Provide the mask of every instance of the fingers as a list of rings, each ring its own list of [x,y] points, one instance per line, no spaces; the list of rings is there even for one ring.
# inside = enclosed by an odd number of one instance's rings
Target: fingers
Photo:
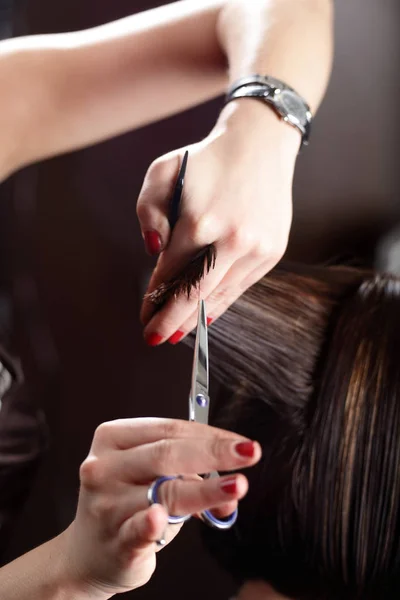
[[[167,510],[170,515],[181,515],[201,513],[206,510],[214,509],[218,509],[218,515],[222,518],[228,516],[234,512],[237,507],[237,502],[244,497],[248,490],[248,483],[246,478],[240,474],[237,474],[228,476],[197,481],[173,480],[161,485],[159,489],[159,501]]]
[[[151,255],[158,255],[168,245],[170,233],[170,229],[168,221],[168,210],[169,204],[174,188],[182,157],[180,153],[176,153],[164,156],[161,160],[155,161],[148,170],[137,202],[137,213],[146,250]]]
[[[125,484],[147,484],[161,475],[190,475],[196,473],[206,473],[214,471],[229,471],[238,470],[255,464],[261,458],[261,450],[259,444],[242,438],[224,438],[217,435],[212,438],[172,439],[164,439],[122,451],[110,450],[104,454],[92,452],[82,465],[80,471],[81,484],[87,490],[93,492],[107,492]]]
[[[223,300],[219,303],[210,307],[208,311],[209,322],[212,323],[222,315],[245,291],[256,283],[275,266],[275,262],[266,261],[258,267],[243,281],[241,285],[233,287]]]
[[[260,266],[255,255],[250,255],[242,258],[234,264],[217,287],[205,298],[207,309],[207,316],[209,324],[216,319],[217,313],[217,307],[225,306],[225,311],[251,284],[256,283],[245,274],[255,272],[260,273]],[[197,321],[197,313],[196,309],[184,323],[179,327],[180,331],[184,334],[181,339],[189,333],[196,327]],[[268,268],[272,268],[273,264],[267,263],[262,273],[261,277],[267,272]],[[253,267],[256,263],[256,268]]]
[[[206,473],[214,471],[231,471],[241,469],[255,464],[261,456],[261,449],[257,442],[217,438],[213,439],[201,438],[192,439],[166,439],[141,446],[110,456],[109,460],[104,462],[101,472],[95,473],[98,485],[104,485],[111,476],[125,482],[147,483],[162,475],[171,476],[178,475],[189,475],[195,473]]]
[[[204,218],[198,222],[192,217],[186,217],[182,215],[174,230],[168,247],[160,257],[149,284],[146,296],[153,291],[160,285],[183,271],[184,269],[195,256],[208,245],[213,243],[219,234],[219,228],[215,227]],[[149,323],[155,311],[155,306],[148,298],[144,299],[141,314],[141,320],[146,327],[145,332],[146,340],[151,333],[157,333],[165,339],[176,331],[176,320],[182,322],[189,316],[197,301],[197,295],[194,289],[192,298],[188,301],[185,297],[177,298],[175,302],[170,302],[166,308],[157,313],[153,321]],[[211,291],[219,283],[231,266],[236,257],[221,245],[217,248],[218,256],[218,268],[210,271],[201,282],[202,293],[204,288]],[[180,314],[183,309],[185,316],[181,319]],[[165,320],[169,321],[166,325],[162,322]],[[160,331],[157,329],[161,323]]]
[[[147,341],[155,339],[159,344],[173,336],[179,338],[180,326],[196,313],[198,305],[199,295],[198,290],[194,290],[189,299],[183,295],[172,300],[152,317],[155,307],[147,302],[143,304],[142,317],[144,322],[151,318],[144,330],[144,336]],[[217,248],[217,259],[216,268],[205,275],[200,284],[201,297],[207,300],[211,296],[217,294],[222,282],[226,277],[239,257],[227,246],[220,244]],[[165,276],[165,270],[158,267],[149,287],[150,291],[171,276]],[[171,260],[171,266],[168,266],[168,270],[175,268],[174,272],[178,273],[181,269],[177,269],[178,253],[183,254],[182,245],[177,245],[176,251]],[[185,257],[184,266],[195,255],[199,248],[194,249],[191,245],[184,247]],[[160,259],[160,264],[170,251],[169,247]],[[171,249],[175,251],[174,246],[174,233],[171,243]],[[205,243],[199,247],[203,248],[209,244]],[[181,337],[188,331],[183,330]]]
[[[131,554],[130,558],[133,558],[133,554],[141,553],[148,548],[154,553],[154,543],[161,539],[168,525],[168,514],[165,508],[159,503],[137,512],[124,522],[120,530],[120,539],[121,549],[123,552]]]
[[[244,497],[248,490],[248,483],[246,478],[241,474],[236,474],[217,478],[193,480],[175,479],[164,483],[159,487],[158,494],[159,503],[163,505],[169,515],[192,515],[199,514],[207,510],[213,509],[222,518],[231,515],[237,507],[238,501]],[[147,486],[144,491],[147,498]]]
[[[247,256],[243,257],[234,264],[217,287],[212,293],[205,297],[207,309],[207,315],[209,323],[213,322],[220,315],[249,287],[255,283],[275,266],[275,261],[260,261],[260,258],[255,252]],[[197,309],[191,315],[189,319],[183,322],[179,329],[183,333],[181,339],[193,330],[197,323]]]
[[[228,516],[234,512],[240,499],[244,497],[248,489],[247,479],[241,474],[228,475],[228,476],[205,479],[198,477],[191,477],[187,479],[175,479],[162,483],[159,487],[157,493],[157,502],[164,507],[167,514],[176,516],[185,515],[193,515],[212,509],[214,513],[220,517]],[[132,486],[127,484],[122,494],[116,500],[111,491],[91,507],[97,517],[106,524],[105,533],[109,533],[124,526],[125,521],[129,520],[134,514],[143,512],[149,506],[148,495],[149,484]],[[146,542],[158,539],[159,530],[153,531],[150,526],[155,527],[154,523],[148,523],[142,537]]]
[[[113,449],[124,450],[166,439],[183,439],[202,438],[206,440],[219,439],[226,439],[235,442],[239,440],[245,441],[247,439],[238,434],[195,422],[191,422],[183,420],[162,418],[135,418],[133,419],[120,419],[104,423],[97,428],[92,446],[92,453],[97,454],[104,450]]]
[[[169,339],[174,335],[173,341],[178,341],[182,337],[180,325],[196,313],[200,296],[198,290],[194,290],[189,299],[183,295],[172,300],[161,310],[155,314],[144,331],[145,340],[151,345],[157,345]],[[206,298],[210,291],[217,287],[229,268],[231,264],[226,264],[215,271],[210,272],[201,283],[201,297]]]
[[[213,320],[217,317],[217,306],[221,307],[219,315],[241,294],[274,267],[281,258],[282,252],[272,252],[267,242],[252,247],[249,239],[243,239],[237,234],[226,241],[216,244],[217,252],[216,268],[206,275],[201,283],[201,297],[206,301],[208,317]],[[153,316],[154,306],[148,301],[143,304],[142,319],[147,324],[144,332],[145,338],[151,345],[157,345],[167,340],[174,344],[180,341],[195,327],[197,320],[198,293],[196,289],[189,299],[183,296],[176,298]],[[179,244],[174,248],[174,232],[171,242],[171,247],[174,251],[170,266],[165,268],[166,257],[170,251],[170,248],[162,255],[149,287],[151,291],[160,284],[168,279],[172,271],[179,272],[178,266],[179,256],[185,255],[184,266],[195,255],[195,251],[188,245]],[[207,245],[208,241],[202,244],[202,249]],[[181,239],[185,236],[183,230]]]

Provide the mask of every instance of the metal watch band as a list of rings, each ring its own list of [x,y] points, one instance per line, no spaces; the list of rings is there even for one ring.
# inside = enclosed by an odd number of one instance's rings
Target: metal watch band
[[[245,77],[241,78],[235,81],[228,90],[227,95],[232,93],[239,88],[245,86],[252,84],[258,84],[262,85],[267,86],[274,89],[285,89],[297,93],[296,90],[280,80],[271,76],[264,76],[255,74]],[[303,99],[305,106],[309,108],[306,102]]]
[[[269,104],[280,115],[282,119],[298,129],[302,136],[302,146],[308,144],[312,118],[310,107],[294,89],[277,79],[269,76],[253,75],[238,80],[232,85],[228,91],[226,98],[226,103],[239,98],[250,97],[257,98]],[[289,92],[295,96],[300,104],[304,113],[302,121],[296,115],[283,111],[277,100],[282,92]]]

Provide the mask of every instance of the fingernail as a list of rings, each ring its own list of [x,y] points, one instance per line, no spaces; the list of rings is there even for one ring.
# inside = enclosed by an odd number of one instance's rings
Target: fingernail
[[[162,336],[157,333],[153,333],[146,336],[145,340],[148,345],[152,347],[159,345],[163,338],[162,337]]]
[[[209,317],[207,317],[207,326],[210,326],[212,324],[213,320],[213,318]]]
[[[160,254],[162,244],[160,234],[156,231],[152,230],[150,231],[144,232],[143,236],[146,249],[147,253],[152,256]]]
[[[253,457],[255,452],[255,449],[254,442],[250,441],[248,442],[240,442],[235,445],[235,450],[238,455],[242,457],[249,458]]]
[[[237,492],[237,482],[236,478],[233,478],[222,481],[220,485],[221,489],[226,493],[231,495],[235,495]]]
[[[184,337],[185,333],[185,332],[179,330],[169,338],[168,341],[170,344],[174,345],[180,342],[183,337]]]

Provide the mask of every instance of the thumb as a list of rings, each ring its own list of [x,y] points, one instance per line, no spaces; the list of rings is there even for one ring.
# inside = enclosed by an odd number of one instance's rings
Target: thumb
[[[152,163],[147,171],[137,203],[137,213],[146,250],[151,255],[157,255],[168,246],[170,234],[170,228],[168,220],[168,211],[170,202],[174,189],[179,170],[183,152],[184,151],[166,155]]]

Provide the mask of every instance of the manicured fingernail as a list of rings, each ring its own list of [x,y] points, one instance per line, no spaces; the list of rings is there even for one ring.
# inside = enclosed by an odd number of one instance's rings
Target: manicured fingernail
[[[162,336],[157,333],[153,333],[146,336],[145,340],[148,345],[153,347],[159,345],[163,338],[162,337]]]
[[[147,253],[152,256],[160,254],[162,244],[160,235],[157,231],[151,230],[150,231],[144,232],[143,236]]]
[[[237,482],[236,478],[233,478],[222,481],[220,485],[221,489],[226,493],[231,495],[235,495],[237,492]]]
[[[235,445],[235,450],[238,455],[242,457],[249,458],[253,457],[255,452],[255,449],[254,442],[250,441],[248,442],[240,442]]]
[[[185,333],[185,332],[179,330],[169,338],[168,341],[170,344],[174,345],[180,342],[183,337],[184,337]]]
[[[207,324],[209,327],[212,323],[213,322],[213,318],[209,317],[207,317]]]

